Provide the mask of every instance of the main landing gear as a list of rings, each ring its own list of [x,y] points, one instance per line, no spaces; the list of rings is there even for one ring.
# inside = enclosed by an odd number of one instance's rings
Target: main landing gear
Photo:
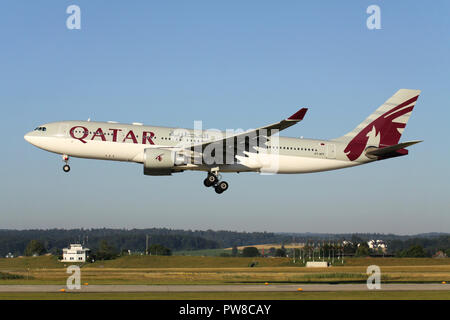
[[[68,172],[70,171],[70,166],[68,164],[69,160],[69,156],[67,155],[63,155],[62,157],[64,162],[66,163],[63,167],[63,171],[67,173]]]
[[[207,177],[204,181],[205,188],[206,187],[214,187],[216,193],[220,194],[227,190],[228,188],[228,183],[224,181],[219,181],[220,178],[217,170],[213,172],[209,172]]]

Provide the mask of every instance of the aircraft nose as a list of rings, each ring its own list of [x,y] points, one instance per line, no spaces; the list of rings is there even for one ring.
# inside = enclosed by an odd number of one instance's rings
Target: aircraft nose
[[[37,141],[36,136],[33,131],[32,132],[28,132],[28,133],[24,135],[24,139],[29,143],[33,145],[36,145]]]
[[[30,135],[31,137],[30,133],[30,132],[24,135],[24,139],[28,142],[30,142]]]

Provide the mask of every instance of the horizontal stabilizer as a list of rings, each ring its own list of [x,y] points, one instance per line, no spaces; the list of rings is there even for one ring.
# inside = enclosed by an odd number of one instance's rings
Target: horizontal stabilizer
[[[382,148],[377,148],[370,150],[366,151],[366,155],[369,156],[373,156],[382,157],[389,156],[393,155],[396,151],[400,151],[400,150],[412,145],[422,142],[422,140],[418,140],[416,141],[411,141],[398,144]]]

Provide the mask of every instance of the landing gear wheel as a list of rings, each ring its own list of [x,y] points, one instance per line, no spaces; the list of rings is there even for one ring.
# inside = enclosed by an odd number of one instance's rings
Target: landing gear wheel
[[[215,187],[215,189],[216,193],[220,194],[227,190],[228,188],[228,183],[224,181],[222,181],[218,183]]]
[[[218,177],[216,175],[209,173],[207,178],[204,181],[204,185],[208,187],[215,185],[218,181]]]
[[[69,160],[69,156],[65,154],[64,155],[63,153],[62,158],[65,163],[65,165],[63,167],[63,171],[67,173],[68,172],[70,171],[70,166],[68,164]]]

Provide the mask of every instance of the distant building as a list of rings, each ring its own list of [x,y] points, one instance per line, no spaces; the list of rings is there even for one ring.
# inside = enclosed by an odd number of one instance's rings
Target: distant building
[[[81,244],[70,244],[69,248],[64,248],[63,251],[63,257],[62,262],[85,262],[86,260],[87,252],[91,250],[87,248],[83,248]]]
[[[313,267],[324,268],[329,267],[330,264],[326,261],[309,261],[306,263],[306,267]]]
[[[370,249],[372,249],[376,250],[381,249],[384,253],[387,249],[387,246],[383,240],[371,240],[367,242],[367,243]]]
[[[438,251],[431,257],[436,258],[446,258],[447,256],[445,252],[441,251]]]

